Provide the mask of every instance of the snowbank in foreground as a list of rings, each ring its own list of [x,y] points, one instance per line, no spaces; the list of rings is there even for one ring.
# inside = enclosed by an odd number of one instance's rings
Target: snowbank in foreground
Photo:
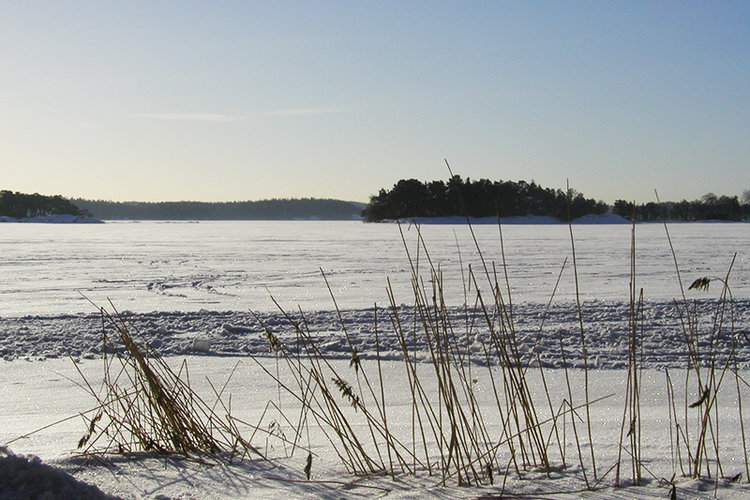
[[[78,480],[61,469],[43,463],[37,456],[18,456],[5,449],[1,449],[7,456],[0,456],[0,499],[28,499],[51,500],[59,499],[102,500],[116,499],[117,497],[105,494],[97,487]]]
[[[0,216],[0,222],[13,223],[54,223],[58,224],[81,223],[103,223],[102,220],[86,216],[78,216],[70,214],[58,214],[54,215],[50,215],[25,218],[15,218],[4,216]]]
[[[526,216],[501,217],[500,222],[507,225],[512,224],[542,225],[553,224],[563,224],[567,223],[555,217],[549,216],[543,216],[532,215]],[[600,215],[588,215],[572,220],[573,224],[631,224],[631,222],[621,216],[608,213]],[[448,217],[418,217],[402,219],[398,222],[405,223],[430,224],[466,224],[466,217],[458,216],[450,216]],[[470,217],[469,220],[473,225],[493,224],[497,224],[497,217]],[[396,222],[388,220],[383,222]]]

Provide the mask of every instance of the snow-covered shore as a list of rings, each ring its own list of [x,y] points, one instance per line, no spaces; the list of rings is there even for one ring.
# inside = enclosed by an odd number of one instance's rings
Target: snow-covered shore
[[[4,216],[0,216],[0,223],[38,223],[61,224],[84,223],[103,223],[104,221],[93,217],[85,216],[80,216],[69,214],[58,214],[54,215],[49,215],[24,218],[16,218]]]
[[[504,225],[537,225],[560,224],[568,224],[555,217],[551,216],[528,215],[524,216],[500,217],[500,223]],[[406,224],[412,223],[429,225],[434,224],[456,224],[461,225],[466,224],[468,218],[461,216],[446,216],[444,217],[415,217],[405,218],[397,221]],[[588,215],[572,220],[573,224],[631,224],[630,221],[620,216],[609,213],[599,215]],[[468,220],[473,225],[497,225],[498,221],[497,217],[469,217]],[[395,223],[395,220],[386,220],[385,222],[390,222]]]
[[[500,223],[504,225],[554,225],[567,224],[567,222],[552,216],[542,216],[528,215],[522,216],[500,217]],[[468,218],[461,216],[448,216],[444,217],[414,217],[397,220],[387,220],[382,222],[410,224],[414,223],[422,225],[449,225],[453,224],[462,225],[466,224]],[[632,224],[631,221],[621,216],[610,213],[600,214],[601,215],[590,214],[572,220],[571,223],[575,225],[593,225]],[[468,217],[469,222],[473,225],[498,225],[498,217]],[[702,220],[698,221],[670,221],[669,224],[700,223],[723,223],[734,224],[742,222],[719,220]],[[663,221],[654,221],[660,224]]]

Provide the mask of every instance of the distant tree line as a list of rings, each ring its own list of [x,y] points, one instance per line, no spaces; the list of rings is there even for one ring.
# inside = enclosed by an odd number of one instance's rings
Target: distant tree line
[[[741,197],[718,196],[710,192],[698,200],[690,201],[636,204],[618,199],[611,208],[603,202],[585,198],[581,193],[544,188],[533,182],[517,181],[464,180],[455,175],[447,181],[421,182],[415,179],[400,180],[389,190],[382,189],[365,204],[338,200],[309,198],[232,202],[120,202],[78,199],[69,200],[59,195],[48,196],[0,190],[0,216],[19,218],[64,214],[95,217],[104,219],[163,220],[278,220],[301,219],[346,220],[362,217],[367,221],[416,217],[435,217],[465,215],[474,217],[544,215],[564,220],[590,214],[601,214],[610,210],[615,214],[635,221],[657,221],[661,220],[684,221],[715,220],[750,221],[750,190],[744,191]]]
[[[47,196],[36,193],[32,194],[26,194],[3,189],[0,193],[0,216],[16,218],[22,218],[37,217],[49,215],[62,215],[67,214],[79,216],[89,215],[87,211],[80,208],[67,199],[59,195],[53,196]]]
[[[97,200],[74,199],[72,201],[98,218],[103,219],[158,220],[278,220],[301,219],[342,220],[359,218],[363,204],[331,199],[323,199],[303,198],[301,199],[275,199],[256,201],[218,202],[198,202],[190,201],[168,202],[120,202]]]
[[[400,180],[389,190],[381,189],[377,195],[372,196],[369,203],[363,212],[364,219],[369,222],[414,217],[431,217],[454,216],[486,217],[499,215],[503,217],[534,215],[552,216],[564,220],[575,218],[590,214],[603,214],[609,210],[607,203],[586,198],[580,193],[572,190],[568,193],[558,189],[543,188],[534,182],[491,181],[487,179],[474,181],[455,175],[446,182],[439,180],[425,183],[415,179]]]
[[[677,202],[671,202],[636,204],[622,200],[616,200],[613,207],[612,212],[630,220],[643,221],[656,221],[660,220],[683,221],[715,220],[736,221],[746,221],[750,219],[750,190],[745,190],[740,200],[737,196],[718,196],[712,193],[708,193],[698,200],[690,201],[684,200]]]

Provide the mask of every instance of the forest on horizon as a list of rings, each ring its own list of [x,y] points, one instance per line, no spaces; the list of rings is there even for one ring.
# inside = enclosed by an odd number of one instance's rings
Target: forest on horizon
[[[298,199],[273,199],[256,201],[212,202],[181,201],[177,202],[118,202],[98,200],[72,199],[71,202],[82,209],[86,210],[96,218],[113,220],[122,219],[145,220],[278,220],[301,219],[330,220],[350,220],[359,218],[363,205],[358,203],[331,199],[300,198]]]
[[[503,217],[537,215],[554,217],[562,221],[572,220],[589,214],[598,215],[610,212],[630,220],[643,221],[671,220],[676,221],[720,220],[743,221],[750,219],[750,189],[743,192],[742,201],[736,196],[718,196],[710,192],[698,200],[688,201],[637,204],[617,199],[613,205],[587,197],[571,188],[567,191],[542,187],[534,182],[518,181],[464,180],[455,174],[447,182],[440,180],[422,182],[416,179],[401,179],[389,190],[381,189],[378,194],[371,197],[370,202],[363,212],[363,219],[370,222],[417,217],[467,216],[472,217]]]
[[[612,205],[589,198],[576,191],[545,188],[535,183],[462,179],[457,175],[446,181],[421,182],[415,179],[400,179],[390,190],[382,189],[367,204],[340,200],[311,198],[226,202],[121,202],[75,198],[67,199],[59,195],[49,196],[0,190],[0,216],[20,219],[47,215],[68,214],[112,220],[356,220],[361,218],[368,222],[421,217],[469,216],[478,217],[542,215],[555,217],[562,221],[590,214],[613,213],[635,221],[690,221],[711,220],[750,221],[750,190],[744,191],[741,197],[709,193],[694,201],[635,203],[617,199]]]

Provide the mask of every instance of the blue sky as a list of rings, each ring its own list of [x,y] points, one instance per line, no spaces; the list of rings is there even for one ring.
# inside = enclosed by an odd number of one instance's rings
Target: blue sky
[[[458,2],[356,1],[336,2],[106,1],[34,2],[0,2],[0,165],[0,188],[65,196],[120,200],[242,200],[281,197],[328,197],[361,201],[402,178],[447,179],[446,158],[461,177],[535,181],[547,187],[564,188],[566,181],[584,194],[610,203],[617,199],[653,201],[655,188],[663,200],[695,199],[706,193],[737,195],[750,188],[750,2],[633,2]]]

